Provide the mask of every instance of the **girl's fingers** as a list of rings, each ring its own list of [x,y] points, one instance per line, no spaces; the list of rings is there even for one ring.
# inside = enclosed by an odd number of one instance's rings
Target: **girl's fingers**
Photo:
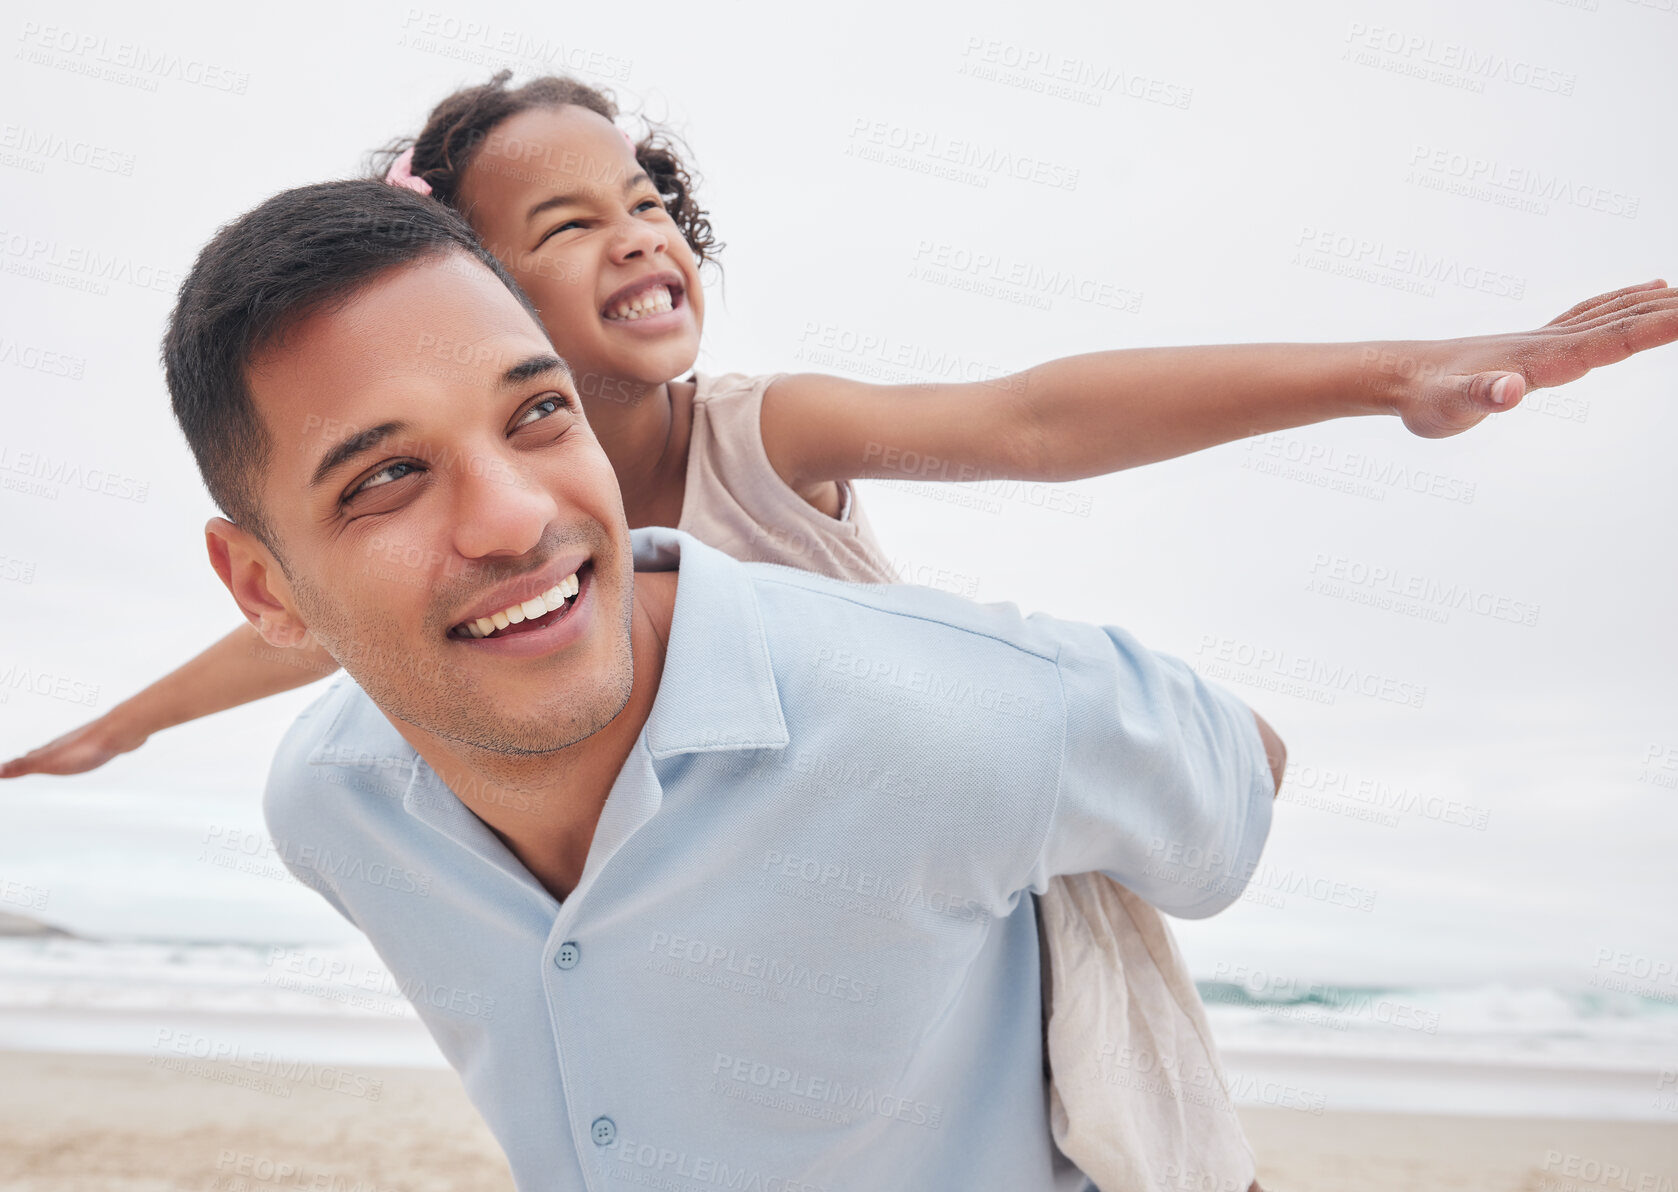
[[[1565,330],[1570,330],[1603,316],[1661,303],[1678,296],[1678,289],[1668,288],[1642,288],[1611,297],[1573,315],[1568,319],[1552,325]]]
[[[1566,336],[1574,336],[1591,333],[1605,326],[1636,321],[1653,320],[1659,321],[1670,317],[1674,311],[1678,311],[1678,296],[1624,307],[1617,306],[1582,318],[1577,322],[1563,329]]]
[[[1656,279],[1649,282],[1639,284],[1604,293],[1579,303],[1545,325],[1552,326],[1559,324],[1600,304],[1632,294],[1659,288],[1665,288],[1665,279]]]
[[[12,759],[0,764],[0,778],[7,778],[21,776],[30,772],[29,754]]]
[[[1607,321],[1593,328],[1591,338],[1594,358],[1592,366],[1620,361],[1638,352],[1678,340],[1678,306],[1646,314]]]
[[[1637,314],[1607,315],[1581,327],[1567,328],[1565,334],[1535,340],[1527,372],[1529,387],[1546,388],[1570,383],[1594,369],[1619,362],[1639,352],[1678,340],[1678,302],[1662,304],[1660,309]]]

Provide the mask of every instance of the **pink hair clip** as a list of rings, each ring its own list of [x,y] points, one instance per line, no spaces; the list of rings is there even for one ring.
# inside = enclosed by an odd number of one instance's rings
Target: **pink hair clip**
[[[422,195],[430,195],[433,189],[428,182],[412,173],[411,166],[415,148],[410,145],[392,164],[383,179],[386,183],[412,190]]]

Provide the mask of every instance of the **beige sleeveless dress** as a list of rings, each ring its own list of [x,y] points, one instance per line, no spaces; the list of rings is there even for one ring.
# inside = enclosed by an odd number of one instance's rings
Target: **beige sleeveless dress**
[[[1234,1109],[1201,1000],[1161,913],[1101,873],[1055,876],[1036,904],[1043,961],[1044,1051],[1052,1131],[1058,1148],[1105,1192],[1156,1192],[1166,1186],[1246,1192],[1255,1177],[1256,1162]],[[856,582],[901,583],[848,485],[841,481],[842,513],[837,520],[815,509],[779,477],[766,456],[759,425],[763,393],[778,376],[698,375],[680,529],[742,560],[784,564]]]

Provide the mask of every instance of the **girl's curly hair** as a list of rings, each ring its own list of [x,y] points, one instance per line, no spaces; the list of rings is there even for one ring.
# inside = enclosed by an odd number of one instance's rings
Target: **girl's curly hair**
[[[502,69],[485,84],[458,90],[435,105],[418,137],[397,139],[369,157],[374,176],[380,178],[408,147],[414,150],[410,171],[430,185],[432,196],[458,210],[459,191],[464,174],[479,148],[495,128],[510,117],[532,108],[582,106],[614,122],[619,112],[611,91],[594,88],[566,76],[543,76],[511,90],[506,85],[513,73]],[[725,245],[716,238],[705,210],[698,205],[694,193],[696,176],[684,163],[680,151],[686,148],[674,135],[649,123],[649,133],[634,146],[637,162],[645,170],[700,265],[712,260]]]

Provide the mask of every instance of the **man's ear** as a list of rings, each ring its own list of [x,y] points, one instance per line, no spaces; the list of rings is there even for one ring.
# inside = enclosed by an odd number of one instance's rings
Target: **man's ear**
[[[267,547],[247,530],[221,517],[213,517],[205,525],[206,544],[212,566],[246,617],[266,642],[278,648],[292,648],[304,644],[309,638],[307,627],[291,607],[291,592],[283,572]]]

